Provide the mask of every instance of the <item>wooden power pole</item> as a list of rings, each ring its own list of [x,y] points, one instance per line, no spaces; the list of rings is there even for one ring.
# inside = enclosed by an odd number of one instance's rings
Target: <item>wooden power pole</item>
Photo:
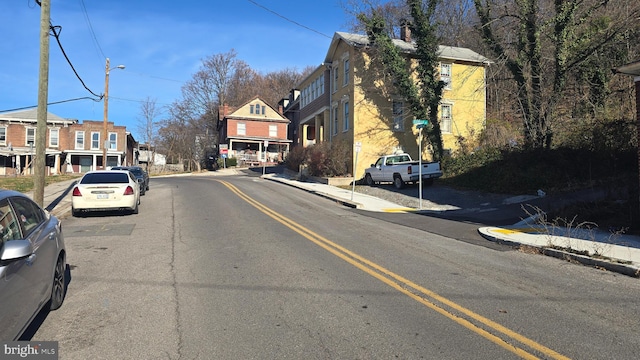
[[[50,0],[40,0],[41,11],[40,34],[40,56],[39,71],[38,96],[36,138],[35,141],[36,147],[33,200],[41,206],[44,206],[45,169],[46,161],[46,138],[48,107],[47,109],[48,95],[49,61],[49,38],[50,16]]]

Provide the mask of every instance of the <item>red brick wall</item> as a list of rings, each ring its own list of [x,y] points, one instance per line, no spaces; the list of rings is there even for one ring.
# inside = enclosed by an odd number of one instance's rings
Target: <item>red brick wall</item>
[[[19,124],[4,124],[7,128],[6,141],[7,145],[11,143],[13,147],[27,147],[26,138],[27,128],[32,128],[36,129],[37,125],[36,123],[32,124]],[[56,128],[59,129],[58,144],[57,149],[67,149],[64,147],[65,128],[62,126],[54,126],[48,125],[45,135],[45,146],[49,149],[50,133],[50,129]]]
[[[287,123],[274,122],[251,120],[247,120],[227,119],[227,136],[240,136],[269,138],[269,125],[277,125],[277,139],[287,139]],[[238,123],[245,123],[245,135],[238,135],[237,128]]]
[[[65,128],[64,141],[64,147],[62,147],[63,142],[62,137],[63,139],[62,128],[60,133],[61,141],[60,149],[67,149],[71,150],[75,149],[75,143],[76,131],[84,131],[84,150],[91,150],[91,133],[96,132],[100,133],[100,140],[99,149],[102,149],[102,141],[104,140],[103,129],[103,121],[85,121],[81,124],[75,124]],[[107,132],[110,133],[114,132],[117,133],[117,151],[125,151],[126,147],[126,126],[114,126],[113,122],[108,122],[107,127]]]

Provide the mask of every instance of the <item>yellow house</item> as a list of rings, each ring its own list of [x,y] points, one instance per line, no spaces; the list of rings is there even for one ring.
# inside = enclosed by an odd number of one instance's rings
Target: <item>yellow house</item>
[[[418,131],[413,125],[413,117],[403,99],[392,91],[393,82],[376,69],[371,59],[373,53],[369,50],[369,38],[364,35],[340,32],[335,32],[323,64],[300,84],[300,123],[298,131],[302,138],[301,144],[305,146],[324,141],[344,141],[354,149],[353,163],[356,158],[355,154],[356,144],[360,145],[355,170],[356,178],[362,178],[365,169],[381,155],[399,151],[408,152],[413,158],[418,159]],[[439,110],[439,114],[444,148],[448,153],[455,153],[459,148],[459,140],[473,138],[484,128],[486,116],[485,70],[491,60],[469,49],[456,47],[439,46],[440,69],[435,69],[446,84]],[[408,31],[404,30],[402,39],[393,39],[397,47],[410,58],[415,51],[415,45],[411,42]],[[426,161],[432,157],[429,149],[424,149],[422,156]]]

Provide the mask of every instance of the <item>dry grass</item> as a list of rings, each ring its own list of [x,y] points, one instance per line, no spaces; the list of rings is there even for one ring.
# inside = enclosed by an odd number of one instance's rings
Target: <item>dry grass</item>
[[[26,176],[10,176],[0,177],[0,188],[19,191],[25,193],[33,190],[34,186],[34,178],[31,174]],[[82,174],[63,174],[59,175],[45,176],[45,184],[47,185],[52,183],[75,179],[80,177]]]

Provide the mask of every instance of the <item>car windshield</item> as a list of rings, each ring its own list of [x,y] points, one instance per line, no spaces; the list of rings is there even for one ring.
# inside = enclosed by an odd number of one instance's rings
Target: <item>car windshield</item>
[[[86,174],[82,179],[80,183],[83,184],[102,184],[109,183],[107,184],[116,183],[128,183],[129,179],[126,173],[117,173],[102,172],[96,173]]]

